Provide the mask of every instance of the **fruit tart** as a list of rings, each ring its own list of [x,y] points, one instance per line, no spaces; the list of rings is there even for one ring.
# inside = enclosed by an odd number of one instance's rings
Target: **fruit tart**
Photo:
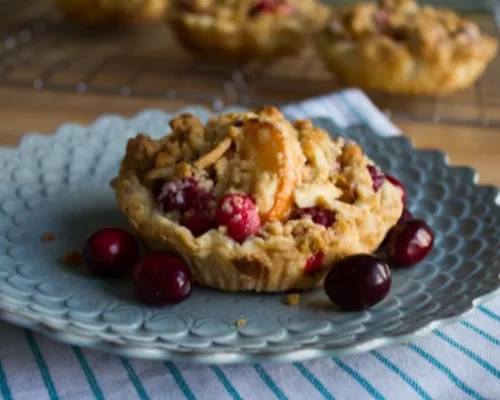
[[[461,18],[450,10],[425,6],[419,6],[415,0],[382,0],[377,3],[360,3],[332,13],[331,17],[317,36],[317,47],[327,66],[346,84],[356,86],[403,94],[446,94],[472,85],[480,76],[497,52],[497,40],[479,31],[479,27],[470,21]]]
[[[147,20],[156,19],[163,17],[167,7],[169,0],[136,0],[132,1],[128,0],[55,0],[64,16],[69,19],[88,26],[103,27],[107,27]]]
[[[229,291],[247,291],[280,292],[292,289],[308,289],[321,286],[332,262],[352,254],[373,252],[380,245],[390,228],[396,224],[403,211],[403,189],[386,177],[364,153],[359,145],[341,137],[333,138],[307,120],[300,120],[292,124],[274,107],[266,107],[253,112],[231,114],[214,117],[205,125],[192,114],[181,115],[170,122],[172,133],[156,141],[142,134],[129,140],[119,174],[112,182],[119,207],[150,249],[171,251],[179,254],[189,266],[194,278],[199,284]]]
[[[327,15],[326,8],[316,0],[178,0],[173,2],[168,16],[169,24],[181,43],[196,54],[205,56],[210,59],[238,62],[244,62],[252,60],[268,60],[286,55],[292,55],[300,51],[303,46],[319,28]]]

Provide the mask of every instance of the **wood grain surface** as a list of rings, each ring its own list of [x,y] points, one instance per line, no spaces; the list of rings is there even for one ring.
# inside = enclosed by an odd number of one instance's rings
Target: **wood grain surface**
[[[67,122],[90,123],[102,114],[115,113],[130,116],[144,108],[153,107],[172,111],[184,105],[182,102],[157,99],[149,99],[90,95],[64,94],[46,91],[39,92],[9,89],[0,89],[0,146],[16,146],[22,136],[29,132],[51,133],[62,123]],[[398,125],[413,141],[418,148],[441,149],[449,154],[450,163],[454,165],[468,165],[477,169],[480,175],[480,183],[500,186],[500,129],[465,126],[448,125],[403,121],[395,121]],[[462,111],[458,108],[457,113]]]

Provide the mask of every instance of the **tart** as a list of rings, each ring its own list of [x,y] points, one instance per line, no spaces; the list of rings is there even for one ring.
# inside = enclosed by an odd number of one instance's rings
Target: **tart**
[[[317,47],[327,67],[339,77],[345,84],[395,93],[408,94],[446,94],[472,85],[483,73],[487,65],[495,55],[497,50],[497,40],[479,31],[479,27],[470,21],[461,18],[451,10],[418,5],[415,0],[382,0],[378,3],[360,3],[332,13],[331,17],[317,36]]]
[[[69,19],[88,26],[105,27],[131,23],[147,20],[162,18],[167,8],[168,0],[136,0],[132,1],[128,0],[56,0],[56,3],[65,17]]]
[[[227,0],[178,0],[173,2],[168,18],[169,24],[179,40],[187,49],[211,59],[236,62],[244,62],[252,60],[268,60],[279,57],[298,53],[304,45],[318,29],[327,16],[326,8],[316,0],[243,0],[239,1]]]
[[[333,138],[307,120],[300,120],[292,124],[274,107],[266,107],[253,112],[231,114],[214,117],[204,125],[192,114],[181,115],[170,122],[172,133],[158,140],[140,134],[129,141],[119,174],[112,182],[118,206],[150,249],[176,252],[187,262],[195,279],[199,284],[228,291],[244,291],[281,292],[293,289],[308,289],[321,286],[332,262],[352,254],[372,252],[378,248],[391,227],[396,224],[403,211],[403,192],[400,186],[394,185],[363,152],[360,146],[341,137]]]

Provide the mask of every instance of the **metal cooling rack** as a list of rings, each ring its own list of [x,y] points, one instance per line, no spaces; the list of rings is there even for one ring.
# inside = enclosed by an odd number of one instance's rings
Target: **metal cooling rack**
[[[269,66],[255,65],[241,69],[212,64],[194,58],[180,47],[164,26],[160,24],[124,31],[102,32],[80,30],[61,20],[51,1],[27,0],[0,0],[0,87],[13,87],[39,91],[46,90],[172,99],[206,104],[216,110],[231,104],[255,106],[266,104],[283,104],[323,94],[338,89],[340,85],[323,66],[312,48],[306,49],[301,57],[285,59]],[[496,58],[476,85],[455,95],[441,98],[396,96],[378,93],[369,93],[374,102],[389,115],[399,118],[448,123],[475,124],[500,127],[500,59]],[[499,35],[493,12],[470,15],[488,34]]]

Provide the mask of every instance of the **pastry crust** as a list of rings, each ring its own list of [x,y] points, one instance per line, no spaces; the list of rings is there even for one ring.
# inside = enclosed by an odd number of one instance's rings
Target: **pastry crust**
[[[487,65],[495,55],[497,50],[497,40],[480,32],[478,27],[473,23],[461,18],[450,10],[425,6],[419,7],[414,0],[381,0],[378,5],[374,3],[360,3],[334,13],[316,38],[317,47],[327,67],[339,77],[345,84],[395,93],[408,94],[446,94],[472,85],[483,73]]]
[[[107,27],[116,25],[133,23],[141,21],[162,18],[168,6],[169,0],[56,0],[56,3],[65,17],[71,20],[76,21],[84,25],[98,27]]]
[[[297,54],[320,27],[327,16],[326,8],[316,0],[242,0],[238,1],[226,0],[178,0],[173,3],[168,15],[168,22],[174,33],[182,44],[197,55],[201,55],[212,60],[235,62],[247,62],[253,60],[267,61],[283,56]],[[259,2],[269,5],[266,9],[257,9]]]
[[[314,127],[309,120],[298,121],[292,126],[276,108],[269,107],[252,112],[214,117],[205,126],[193,115],[182,115],[171,121],[173,133],[157,141],[141,134],[130,140],[118,177],[113,180],[118,206],[150,249],[175,251],[187,262],[198,284],[229,291],[244,291],[281,292],[293,289],[308,289],[321,286],[331,262],[352,254],[373,252],[380,245],[389,229],[398,221],[403,209],[401,191],[386,179],[376,191],[367,166],[374,164],[363,153],[360,147],[341,138],[331,139],[325,131]],[[224,226],[216,227],[197,237],[179,223],[179,215],[171,212],[164,213],[160,211],[152,189],[157,175],[150,172],[163,170],[162,179],[172,182],[184,178],[191,178],[213,191],[216,201],[228,193],[246,194],[255,201],[263,222],[259,233],[239,243],[229,237]],[[306,207],[315,207],[334,213],[335,221],[330,227],[313,222],[309,216],[296,217],[296,211]],[[217,150],[218,160],[200,169],[196,165],[197,160],[203,159],[229,137],[233,145],[222,155]],[[325,254],[321,264],[313,274],[306,270],[307,260],[319,253]],[[274,157],[280,161],[278,168],[269,159],[273,154],[264,149],[278,149]],[[284,182],[293,186],[289,196],[285,185],[280,185],[275,182]],[[286,158],[292,159],[293,164],[287,164]],[[255,130],[256,124],[260,124],[261,130]],[[248,134],[255,140],[248,142]],[[279,213],[275,208],[279,202]]]

